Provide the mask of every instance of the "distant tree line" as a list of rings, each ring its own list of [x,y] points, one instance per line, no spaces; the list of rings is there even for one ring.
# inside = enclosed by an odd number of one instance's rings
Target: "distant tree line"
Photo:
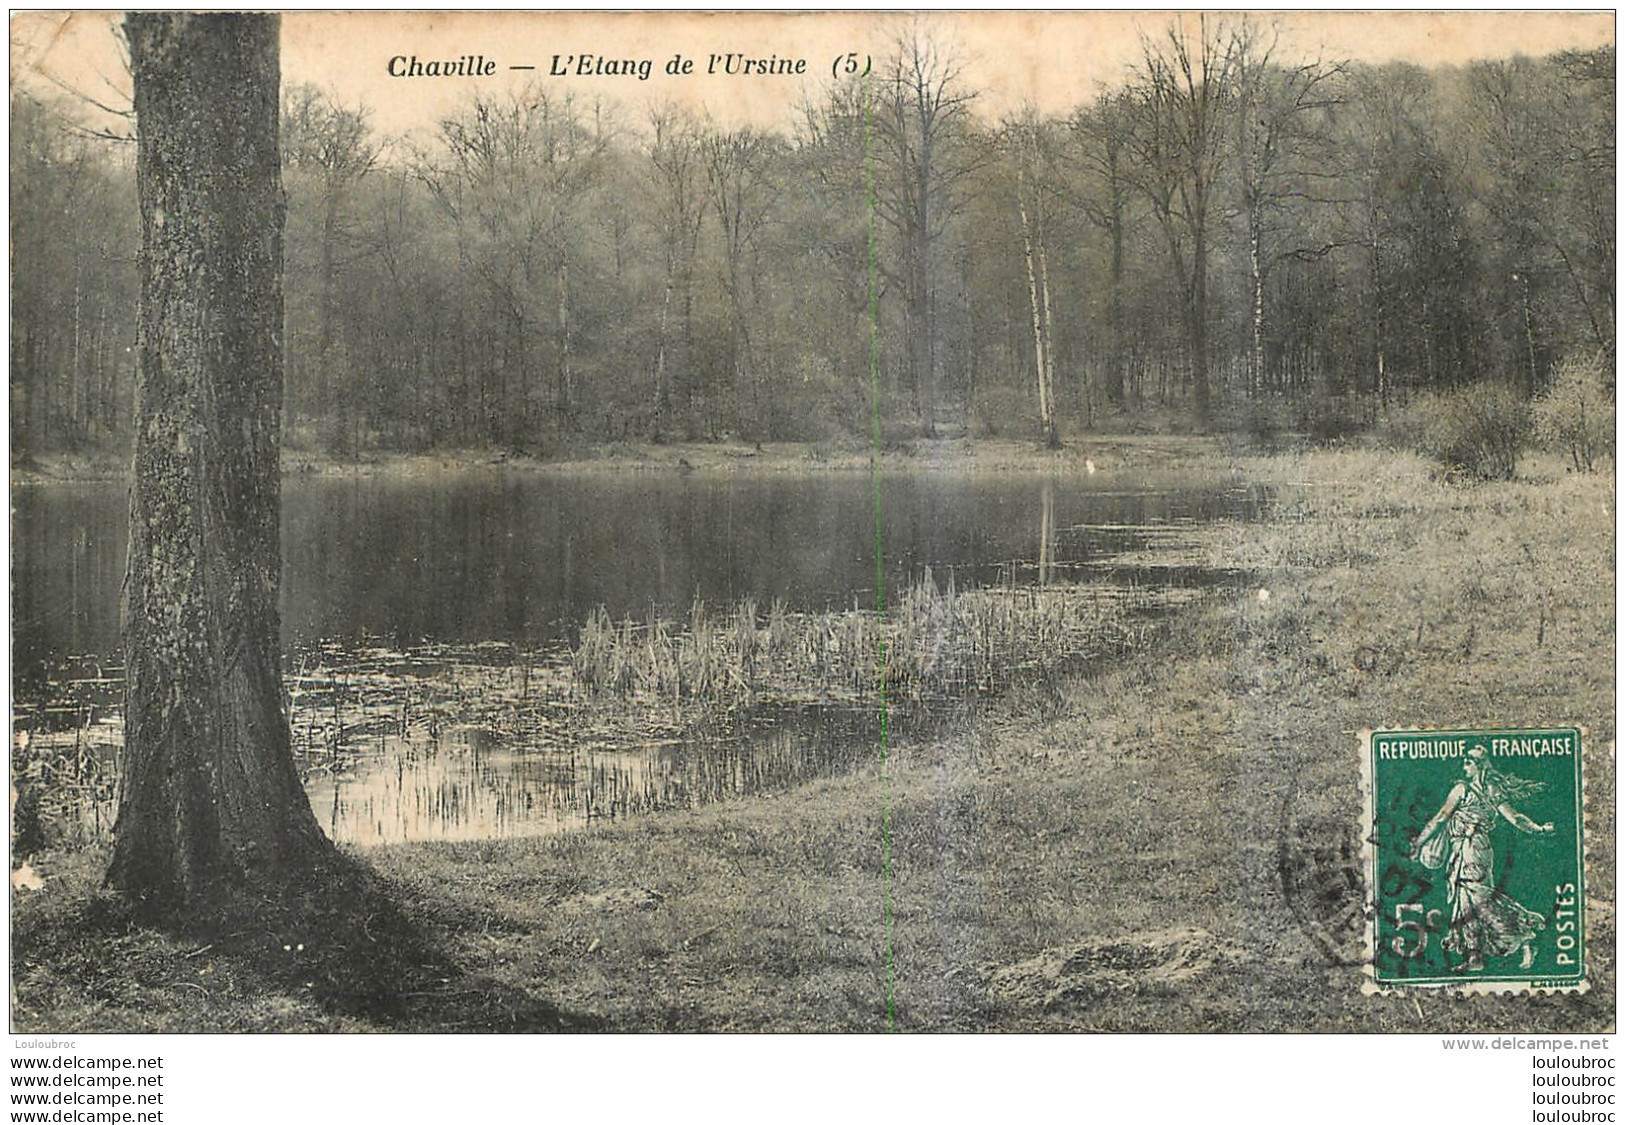
[[[343,457],[381,449],[493,448],[546,456],[587,443],[681,440],[827,440],[869,432],[872,315],[887,441],[963,431],[1058,440],[1069,430],[1265,426],[1331,435],[1374,423],[1418,393],[1497,383],[1526,399],[1546,390],[1571,356],[1614,357],[1614,49],[1428,69],[1289,56],[1265,24],[1191,19],[1149,39],[1127,80],[1064,117],[1024,112],[989,121],[955,55],[923,35],[903,35],[870,78],[824,89],[784,131],[725,127],[673,106],[634,111],[536,86],[510,94],[477,94],[426,133],[386,141],[360,108],[303,85],[285,90],[287,435],[291,444]],[[76,126],[78,107],[12,87],[12,454],[128,447],[139,231],[131,150]]]

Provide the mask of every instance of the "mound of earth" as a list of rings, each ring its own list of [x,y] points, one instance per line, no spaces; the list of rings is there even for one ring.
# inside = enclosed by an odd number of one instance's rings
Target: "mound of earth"
[[[657,908],[663,896],[658,893],[641,887],[622,886],[608,888],[595,893],[581,896],[578,901],[583,910],[594,913],[599,913],[626,908],[649,910]]]
[[[987,976],[988,1000],[1001,1007],[1047,1010],[1087,1007],[1113,995],[1141,993],[1166,994],[1192,984],[1215,969],[1235,962],[1238,952],[1203,929],[1180,927],[1125,936],[1094,938],[1071,946],[1050,948],[1025,961],[992,969]]]

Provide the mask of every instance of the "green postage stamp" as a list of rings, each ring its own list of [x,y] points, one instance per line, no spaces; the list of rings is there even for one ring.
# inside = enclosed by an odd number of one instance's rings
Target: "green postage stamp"
[[[1370,954],[1368,992],[1418,986],[1479,992],[1585,990],[1584,850],[1580,728],[1491,730],[1379,730],[1362,732],[1362,750],[1366,784]]]

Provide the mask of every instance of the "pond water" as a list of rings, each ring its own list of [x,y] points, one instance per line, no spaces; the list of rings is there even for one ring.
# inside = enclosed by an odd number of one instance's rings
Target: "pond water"
[[[780,788],[866,760],[879,736],[868,717],[843,708],[759,708],[699,737],[638,735],[611,744],[536,735],[546,724],[507,722],[500,707],[452,709],[440,683],[400,662],[435,646],[457,650],[462,689],[470,667],[496,678],[479,692],[525,715],[550,707],[538,654],[563,651],[596,606],[614,618],[685,617],[696,598],[724,613],[747,597],[804,614],[875,605],[875,491],[866,473],[733,475],[642,473],[531,475],[449,473],[444,478],[304,477],[285,482],[283,619],[297,743],[317,817],[339,838],[358,843],[536,834],[590,821]],[[1140,482],[1113,476],[1055,479],[1026,474],[899,474],[881,479],[883,570],[889,595],[927,570],[963,589],[986,585],[1132,585],[1186,589],[1235,579],[1179,556],[1179,529],[1210,520],[1254,520],[1269,498],[1238,481]],[[13,493],[13,725],[30,733],[37,751],[56,755],[52,778],[76,777],[90,804],[79,830],[97,836],[109,818],[109,766],[120,738],[118,605],[125,553],[126,489],[115,483],[22,488]],[[387,676],[367,671],[379,652],[393,655]]]

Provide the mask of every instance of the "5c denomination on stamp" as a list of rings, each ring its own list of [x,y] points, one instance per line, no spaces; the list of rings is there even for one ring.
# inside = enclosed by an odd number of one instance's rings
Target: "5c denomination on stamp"
[[[1361,748],[1365,779],[1369,904],[1369,991],[1421,986],[1475,992],[1534,990],[1585,990],[1584,854],[1580,727],[1542,729],[1363,731]]]

